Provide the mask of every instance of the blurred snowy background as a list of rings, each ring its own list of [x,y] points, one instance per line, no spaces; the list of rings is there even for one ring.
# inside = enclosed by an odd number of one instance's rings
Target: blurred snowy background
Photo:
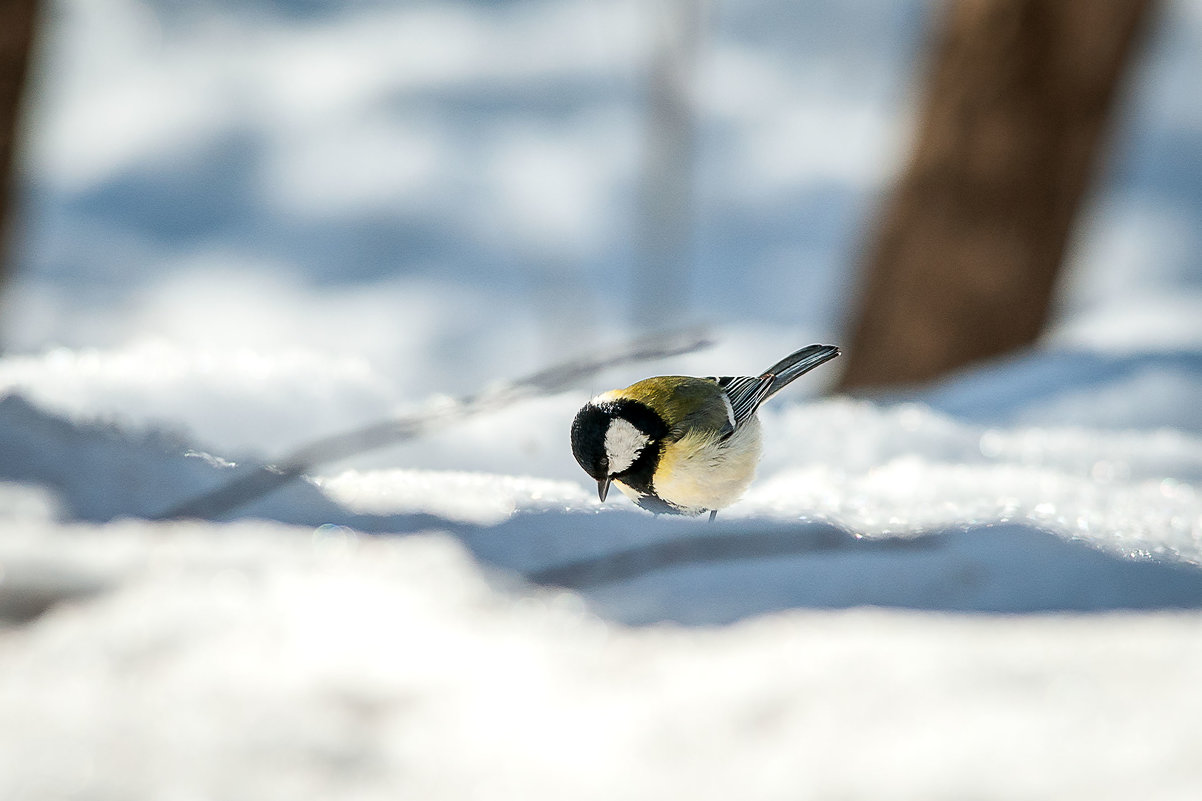
[[[665,7],[629,1],[404,2],[59,0],[45,7],[22,139],[18,216],[0,314],[0,748],[0,798],[183,798],[1195,798],[1202,789],[1202,404],[1202,2],[1164,2],[1125,91],[1103,178],[1078,228],[1050,330],[1038,347],[892,399],[817,398],[838,373],[818,371],[764,411],[767,445],[758,483],[713,525],[648,517],[619,499],[601,508],[565,442],[572,413],[591,393],[657,372],[750,373],[809,341],[843,342],[863,237],[908,148],[924,45],[938,7],[922,1],[709,3],[698,53],[694,268],[674,318],[709,326],[716,347],[661,362],[612,369],[572,391],[516,404],[390,448],[327,465],[238,511],[235,522],[152,522],[146,519],[316,438],[398,415],[455,407],[449,399],[636,334],[640,182],[647,124],[642,99]]]

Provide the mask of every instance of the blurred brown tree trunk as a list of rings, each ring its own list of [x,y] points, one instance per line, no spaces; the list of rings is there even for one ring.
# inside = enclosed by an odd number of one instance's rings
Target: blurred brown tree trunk
[[[953,368],[1034,342],[1041,332],[1074,217],[1096,165],[1118,86],[1155,0],[953,0],[945,5],[910,161],[880,219],[863,268],[865,281],[840,388],[848,389],[922,382]]]
[[[8,251],[8,234],[11,227],[11,206],[15,153],[21,104],[32,47],[37,0],[0,0],[0,291],[2,291],[7,273]]]

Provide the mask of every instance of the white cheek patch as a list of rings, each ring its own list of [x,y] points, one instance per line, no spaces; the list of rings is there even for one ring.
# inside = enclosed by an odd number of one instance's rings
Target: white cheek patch
[[[608,459],[609,474],[619,474],[630,467],[648,444],[650,438],[628,421],[621,418],[614,418],[607,428],[605,438],[605,448]]]

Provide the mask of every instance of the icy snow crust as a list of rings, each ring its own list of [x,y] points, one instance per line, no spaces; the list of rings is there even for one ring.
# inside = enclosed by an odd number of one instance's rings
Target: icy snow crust
[[[18,269],[3,297],[0,369],[0,798],[44,801],[422,799],[1195,799],[1202,796],[1202,404],[1200,104],[1202,6],[1194,0],[1165,3],[1117,128],[1118,156],[1074,243],[1053,329],[1040,347],[897,398],[816,400],[839,364],[808,376],[764,410],[765,453],[757,483],[715,522],[653,518],[616,496],[603,506],[568,452],[567,425],[586,397],[652,374],[753,372],[809,341],[839,343],[855,247],[906,142],[907,113],[928,4],[744,2],[713,7],[698,74],[697,276],[688,298],[719,340],[711,350],[597,375],[570,392],[525,401],[395,446],[324,465],[216,520],[153,522],[163,512],[327,435],[424,409],[455,411],[451,399],[625,337],[644,118],[645,63],[658,3],[573,1],[473,4],[61,1],[47,9],[23,151],[24,217],[15,239]]]

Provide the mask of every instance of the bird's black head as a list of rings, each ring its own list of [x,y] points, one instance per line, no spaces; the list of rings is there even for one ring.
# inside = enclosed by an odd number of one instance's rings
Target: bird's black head
[[[577,413],[571,428],[572,451],[577,461],[590,476],[599,481],[612,477],[645,472],[648,485],[658,456],[659,444],[670,429],[662,417],[644,403],[636,400],[622,398],[614,400],[594,401],[587,404]]]
[[[577,461],[587,474],[598,481],[609,476],[609,462],[605,447],[606,432],[613,417],[612,404],[597,405],[590,402],[580,409],[573,421],[571,429],[571,440],[573,453]]]

